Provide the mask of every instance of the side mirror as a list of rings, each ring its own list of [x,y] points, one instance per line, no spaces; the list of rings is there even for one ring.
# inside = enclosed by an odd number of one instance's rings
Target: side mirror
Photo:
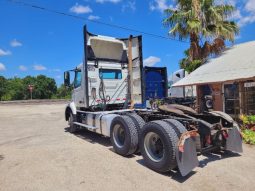
[[[70,73],[71,72],[67,71],[65,72],[64,73],[64,85],[68,87],[70,86]]]

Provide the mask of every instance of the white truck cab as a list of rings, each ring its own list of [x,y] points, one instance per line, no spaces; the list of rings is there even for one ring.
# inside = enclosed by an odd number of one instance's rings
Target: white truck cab
[[[75,73],[72,85],[73,89],[72,96],[72,101],[76,108],[81,108],[84,110],[88,110],[92,111],[96,110],[100,110],[105,107],[103,110],[107,110],[117,108],[124,108],[124,103],[126,103],[126,108],[130,101],[130,95],[132,94],[134,104],[142,104],[143,99],[142,88],[142,51],[141,36],[124,39],[120,39],[104,36],[92,34],[86,31],[86,26],[84,31],[85,47],[85,56],[84,63],[78,66],[73,70]],[[67,84],[70,85],[70,75],[68,70],[65,74]],[[128,68],[128,64],[131,60],[132,67],[129,76]],[[132,84],[129,84],[128,76],[132,78]],[[130,47],[130,55],[128,55],[129,49]],[[132,89],[132,92],[127,92]]]
[[[142,70],[143,66],[142,59],[142,40],[141,36],[122,39],[92,34],[87,31],[85,25],[84,30],[84,55],[85,53],[84,62],[72,70],[65,72],[65,84],[73,87],[72,94],[72,98],[70,102],[66,107],[65,116],[71,125],[71,130],[74,131],[80,127],[84,127],[90,130],[95,131],[106,136],[110,136],[110,126],[113,118],[117,116],[120,113],[133,111],[130,109],[131,101],[134,104],[143,104]],[[72,83],[70,83],[70,72],[74,72],[74,79]]]

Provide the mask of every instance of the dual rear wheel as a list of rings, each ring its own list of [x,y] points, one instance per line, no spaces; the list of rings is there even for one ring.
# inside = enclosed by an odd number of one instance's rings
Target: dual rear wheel
[[[137,152],[139,148],[139,136],[142,128],[145,123],[143,119],[135,113],[127,113],[129,114],[119,116],[115,118],[114,119],[111,125],[111,129],[110,136],[111,142],[116,153],[117,153],[124,156],[130,155]]]
[[[185,127],[179,122],[175,120],[171,119],[164,120],[160,120],[152,121],[146,124],[143,129],[140,138],[140,149],[146,165],[150,168],[158,172],[166,172],[171,170],[177,167],[176,156],[176,151],[178,142],[181,134],[187,131]]]
[[[135,124],[131,118],[127,116],[117,116],[119,117],[115,117],[112,123],[111,128],[111,137],[110,135],[111,142],[116,153],[117,153],[124,156],[130,155],[134,153],[136,151],[138,143],[138,133]]]
[[[127,113],[129,114],[118,116],[112,121],[110,135],[111,142],[116,153],[117,153],[123,156],[127,156],[135,153],[139,150],[143,156],[145,164],[150,168],[156,171],[161,172],[166,172],[176,168],[177,164],[176,159],[176,151],[178,142],[181,135],[187,131],[185,127],[178,121],[173,119],[168,119],[152,121],[145,124],[144,120],[140,116],[135,113]],[[75,124],[73,124],[76,116],[71,114],[69,119],[70,129],[71,132],[75,132],[77,128]]]
[[[166,172],[171,170],[177,167],[176,156],[176,151],[178,142],[181,134],[187,131],[185,127],[181,123],[176,120],[172,119],[160,120],[152,121],[147,123],[143,123],[143,126],[137,126],[135,119],[128,116],[120,116],[115,118],[112,124],[111,133],[111,141],[115,151],[119,154],[125,156],[132,154],[139,148],[142,155],[144,159],[145,164],[150,168],[158,172]]]

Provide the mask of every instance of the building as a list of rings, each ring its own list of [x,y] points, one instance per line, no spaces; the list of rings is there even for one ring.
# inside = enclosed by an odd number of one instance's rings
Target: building
[[[245,43],[236,45],[228,49],[222,53],[219,57],[211,59],[205,64],[200,67],[184,78],[173,85],[175,87],[187,86],[196,85],[197,89],[197,106],[199,111],[205,110],[208,99],[212,99],[212,109],[215,110],[223,111],[231,115],[236,116],[240,114],[255,114],[255,41]]]

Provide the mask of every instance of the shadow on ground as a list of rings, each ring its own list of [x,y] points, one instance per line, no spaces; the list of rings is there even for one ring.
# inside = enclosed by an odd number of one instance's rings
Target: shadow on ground
[[[96,133],[90,131],[85,129],[78,130],[76,133],[70,133],[68,128],[69,127],[65,128],[65,132],[67,132],[90,143],[95,144],[100,144],[106,147],[111,147],[107,149],[111,150],[110,151],[115,153],[116,154],[117,154],[114,150],[113,148],[109,137],[106,137]],[[136,156],[134,155],[128,155],[130,156],[125,156],[125,158],[132,158]],[[140,155],[140,153],[135,154],[138,155]]]
[[[156,172],[164,176],[170,177],[172,179],[180,183],[182,183],[189,179],[189,178],[195,174],[196,174],[196,171],[191,171],[187,176],[183,177],[178,170],[179,169],[175,169],[168,172],[162,173]],[[137,159],[137,163],[139,163],[141,165],[146,167],[147,168],[148,168],[145,164],[143,159],[139,159],[138,161]]]
[[[229,151],[225,151],[225,152],[209,153],[202,155],[207,158],[205,158],[199,161],[199,166],[200,168],[204,168],[209,163],[220,160],[227,159],[225,158],[237,157],[241,156],[240,154],[231,152]]]
[[[0,155],[0,161],[4,159],[4,156],[2,155]]]
[[[113,152],[115,152],[113,148],[110,146],[112,146],[109,138],[103,136],[87,130],[86,129],[82,129],[73,134],[72,132],[73,135],[86,141],[93,144],[100,144],[106,147],[110,147],[109,150]],[[203,168],[209,163],[220,160],[232,157],[237,157],[242,155],[239,154],[226,151],[225,152],[211,153],[205,154],[203,155],[205,158],[199,161],[199,163],[198,167]],[[172,179],[180,183],[184,182],[198,172],[194,171],[191,171],[187,176],[183,177],[178,170],[178,169],[169,172],[163,173],[158,173],[164,176],[170,177]],[[137,160],[137,163],[148,168],[144,163],[144,159],[141,159]],[[136,156],[137,155],[141,155],[138,152],[136,155],[132,155],[125,157],[128,158],[132,158]],[[65,128],[65,131],[69,133],[69,127]],[[1,155],[0,156],[0,160],[2,160]]]
[[[77,137],[82,139],[90,143],[95,144],[100,144],[107,147],[110,147],[111,145],[110,139],[101,135],[95,133],[87,130],[86,129],[83,129],[79,130],[75,133],[71,133],[72,134]],[[65,128],[65,132],[66,132],[70,133],[68,128],[69,127]]]
[[[225,159],[233,157],[237,157],[241,156],[240,154],[231,152],[229,151],[224,151],[226,152],[210,153],[204,155],[202,156],[207,157],[199,161],[199,163],[198,167],[203,168],[209,163],[216,161]],[[158,173],[166,176],[167,176],[180,183],[182,183],[189,179],[189,178],[195,174],[196,174],[196,171],[191,171],[187,176],[183,177],[180,173],[177,168],[176,169],[169,172],[163,173]],[[141,159],[136,161],[141,165],[146,166],[144,162],[145,161]]]

